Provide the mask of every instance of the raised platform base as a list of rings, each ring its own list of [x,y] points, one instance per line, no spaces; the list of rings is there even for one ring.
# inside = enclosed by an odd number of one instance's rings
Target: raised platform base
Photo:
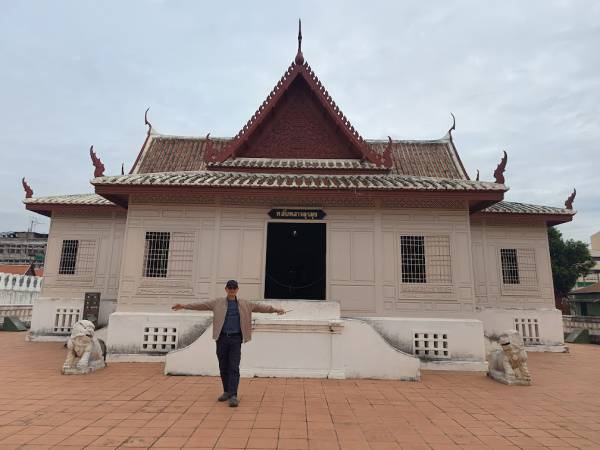
[[[331,318],[305,319],[260,318],[254,320],[252,341],[243,345],[240,371],[241,377],[328,378],[332,379],[359,378],[394,379],[415,381],[420,378],[420,360],[392,347],[367,323],[352,319],[339,319],[339,310],[335,311]],[[195,342],[185,348],[171,352],[166,356],[165,375],[204,375],[219,376],[211,325]],[[302,305],[296,304],[293,311],[298,310]],[[330,303],[334,309],[338,304]]]

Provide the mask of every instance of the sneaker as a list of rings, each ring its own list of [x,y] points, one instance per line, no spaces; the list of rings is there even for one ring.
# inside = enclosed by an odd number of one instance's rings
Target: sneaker
[[[239,402],[236,396],[235,395],[231,395],[233,396],[229,397],[229,406],[232,407],[237,407],[239,404]]]
[[[226,392],[225,392],[220,396],[218,397],[218,401],[221,402],[223,402],[229,399],[230,398],[230,394]]]

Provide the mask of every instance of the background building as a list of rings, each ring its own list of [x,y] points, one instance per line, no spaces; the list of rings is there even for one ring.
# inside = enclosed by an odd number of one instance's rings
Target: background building
[[[600,283],[600,230],[598,232],[592,235],[591,238],[590,253],[596,264],[590,271],[587,275],[580,277],[577,281],[575,288],[579,288],[588,286]]]
[[[36,267],[43,267],[48,237],[48,234],[26,231],[18,232],[4,232],[0,233],[0,264],[25,264],[28,266],[33,262]]]

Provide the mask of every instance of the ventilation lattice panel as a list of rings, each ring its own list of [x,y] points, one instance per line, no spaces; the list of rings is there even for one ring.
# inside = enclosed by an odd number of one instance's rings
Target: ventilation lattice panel
[[[164,326],[149,326],[144,328],[142,346],[142,351],[148,352],[165,353],[169,352],[177,348],[177,328]]]
[[[515,326],[516,330],[521,336],[523,340],[525,345],[541,344],[540,336],[539,323],[537,318],[515,318]]]
[[[448,334],[441,332],[414,332],[414,345],[413,350],[415,356],[426,359],[450,359],[450,353],[448,343]]]
[[[53,333],[66,334],[70,334],[73,326],[80,318],[80,308],[57,308],[55,318],[53,329]]]

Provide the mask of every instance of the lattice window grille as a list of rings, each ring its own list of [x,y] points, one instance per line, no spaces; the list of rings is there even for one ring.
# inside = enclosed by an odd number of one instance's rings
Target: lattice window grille
[[[66,334],[70,334],[73,326],[80,318],[81,312],[79,308],[57,308],[55,318],[53,329],[54,333]]]
[[[187,232],[172,232],[169,254],[169,263],[167,273],[168,278],[176,278],[191,279],[193,263],[195,240],[195,234]]]
[[[62,240],[62,246],[61,255],[59,265],[59,275],[71,275],[75,274],[76,263],[78,250],[79,242],[78,240]]]
[[[537,318],[515,318],[515,326],[516,330],[521,336],[523,340],[525,345],[530,345],[541,344],[540,336],[539,323]]]
[[[146,232],[145,239],[144,264],[144,271],[143,275],[146,277],[165,277],[167,276],[170,241],[170,232]]]
[[[425,236],[425,248],[426,264],[427,282],[433,284],[452,284],[451,264],[450,241],[450,236],[438,235],[436,236]]]
[[[502,272],[502,281],[504,285],[537,286],[537,276],[535,256],[535,250],[531,248],[525,248],[523,249],[500,249]]]
[[[143,271],[143,277],[160,278],[191,278],[192,272],[195,238],[194,233],[184,232],[146,232]]]
[[[452,276],[450,242],[449,236],[441,235],[436,235],[432,236],[400,236],[400,244],[402,275],[402,283],[422,283],[444,285],[452,284]]]
[[[142,350],[147,352],[166,353],[176,349],[177,348],[178,340],[177,328],[169,326],[148,326],[144,328],[143,335]]]
[[[413,354],[418,357],[426,359],[449,359],[450,357],[448,334],[443,332],[414,332],[414,341]]]
[[[72,275],[78,277],[87,277],[93,274],[95,265],[96,251],[96,241],[88,239],[82,239],[78,240],[63,240],[58,275]]]

